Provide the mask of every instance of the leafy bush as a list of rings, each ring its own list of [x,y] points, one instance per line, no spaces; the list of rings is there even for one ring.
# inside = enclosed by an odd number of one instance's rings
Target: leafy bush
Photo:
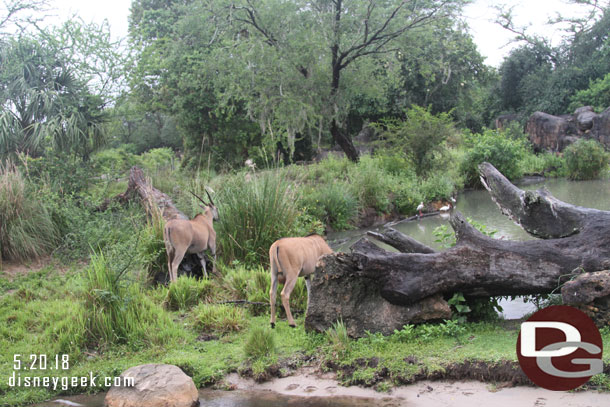
[[[244,346],[244,350],[247,357],[254,359],[271,356],[275,350],[275,342],[272,330],[265,326],[257,326],[252,328],[250,332],[247,340]]]
[[[417,207],[424,199],[419,187],[416,182],[416,181],[408,179],[401,179],[400,181],[393,184],[393,196],[392,203],[396,211],[402,214],[410,214],[415,213]]]
[[[58,228],[53,221],[52,215],[45,204],[40,203],[41,198],[33,191],[31,186],[24,178],[16,166],[9,162],[4,165],[0,165],[0,258],[11,259],[20,261],[39,257],[52,251],[59,242],[60,234]]]
[[[165,307],[171,310],[185,310],[192,307],[201,301],[207,302],[212,295],[213,285],[210,280],[197,279],[189,276],[181,276],[175,281],[170,284],[164,303]]]
[[[452,181],[448,177],[441,174],[434,174],[434,175],[421,182],[420,189],[424,201],[443,200],[448,200],[453,194],[455,187]]]
[[[390,202],[389,197],[392,186],[392,177],[386,173],[379,167],[377,159],[367,156],[362,156],[357,165],[350,168],[349,177],[353,194],[358,197],[361,208],[374,208],[380,212],[389,212],[390,206]]]
[[[220,191],[217,204],[219,208],[220,221],[217,228],[220,251],[226,264],[236,259],[250,265],[268,264],[268,250],[272,243],[279,238],[294,235],[296,231],[296,221],[299,214],[297,203],[297,191],[283,176],[278,170],[259,174],[248,180],[241,173],[227,180]]]
[[[385,120],[375,126],[382,129],[382,146],[388,151],[408,157],[413,164],[418,176],[422,176],[441,166],[446,150],[445,141],[456,134],[452,119],[449,113],[441,113],[433,116],[430,110],[417,106],[406,111],[404,121],[392,120]]]
[[[571,97],[572,102],[569,107],[572,112],[579,107],[589,105],[593,106],[596,111],[602,111],[610,105],[610,72],[602,78],[590,82],[588,88],[577,92]]]
[[[556,154],[548,152],[537,154],[529,152],[523,156],[521,162],[521,166],[524,172],[529,174],[538,173],[548,176],[555,177],[561,177],[566,175],[565,161],[563,157]]]
[[[598,178],[601,172],[608,167],[608,155],[601,144],[594,140],[587,140],[581,139],[564,149],[564,154],[568,176],[570,179],[579,180],[585,180]]]
[[[467,151],[461,164],[461,171],[465,176],[467,185],[478,185],[479,181],[478,165],[484,162],[489,162],[505,176],[509,179],[513,180],[519,178],[524,174],[519,163],[521,158],[526,152],[524,140],[506,137],[503,133],[487,129],[481,134],[474,134],[467,137]]]
[[[195,326],[202,331],[213,331],[219,333],[227,333],[242,330],[248,323],[244,309],[225,304],[211,305],[202,303],[192,310],[195,321]]]
[[[335,230],[344,230],[350,228],[350,221],[356,218],[358,213],[358,201],[352,193],[350,188],[346,183],[339,181],[317,187],[311,188],[305,193],[302,202],[308,212],[324,223],[330,226]]]

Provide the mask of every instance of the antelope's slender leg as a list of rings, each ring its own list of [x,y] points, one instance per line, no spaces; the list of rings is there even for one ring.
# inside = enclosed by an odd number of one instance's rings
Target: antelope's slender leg
[[[186,248],[183,250],[179,251],[175,249],[175,255],[171,264],[171,268],[170,275],[171,281],[173,282],[177,280],[177,274],[178,268],[183,259],[186,252]]]
[[[199,253],[197,253],[198,258],[199,257],[201,265],[202,265],[203,273],[203,275],[206,277],[204,278],[208,278],[208,274],[206,268],[206,262],[205,253],[203,252]]]
[[[278,282],[278,273],[277,266],[272,258],[271,260],[271,264],[270,268],[271,272],[271,278],[270,299],[270,303],[271,315],[270,324],[273,329],[275,326],[276,299]]]
[[[296,325],[290,310],[289,300],[291,292],[292,292],[296,284],[298,278],[298,274],[293,276],[286,275],[286,282],[282,290],[281,295],[282,303],[286,312],[287,318],[290,326],[295,327]]]

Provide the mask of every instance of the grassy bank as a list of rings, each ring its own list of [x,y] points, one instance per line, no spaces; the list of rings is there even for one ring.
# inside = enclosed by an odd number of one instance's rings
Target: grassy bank
[[[108,263],[99,258],[83,270],[80,266],[62,272],[50,267],[10,279],[5,276],[0,279],[0,379],[1,405],[14,406],[45,400],[55,395],[103,391],[105,387],[72,387],[68,390],[51,391],[24,387],[10,388],[7,381],[14,372],[23,376],[86,376],[90,372],[99,377],[117,376],[130,366],[146,363],[167,363],[177,365],[193,378],[197,386],[216,386],[223,389],[223,379],[230,371],[259,380],[290,374],[301,366],[319,366],[322,371],[336,371],[341,383],[372,386],[381,391],[425,378],[450,379],[468,378],[493,382],[512,381],[517,384],[526,382],[518,367],[514,351],[519,325],[502,321],[486,323],[459,323],[451,321],[438,325],[408,326],[390,336],[375,334],[356,340],[348,338],[340,323],[326,333],[306,333],[303,326],[304,291],[295,295],[294,310],[300,313],[295,330],[281,320],[274,331],[268,328],[268,308],[259,306],[247,308],[218,303],[234,298],[265,299],[268,280],[261,270],[227,269],[225,278],[194,284],[185,280],[173,287],[150,287],[133,280],[114,288],[103,282],[114,275]],[[44,370],[14,371],[13,360],[17,353],[27,360],[30,354],[46,354],[51,361],[56,354],[69,355],[69,369],[61,372]],[[593,378],[589,386],[610,392],[610,376],[602,374]],[[129,305],[129,309],[120,316],[112,308],[123,301]],[[603,331],[604,347],[610,346],[610,330]],[[606,353],[604,361],[607,370],[610,358]],[[119,327],[129,327],[122,333]]]

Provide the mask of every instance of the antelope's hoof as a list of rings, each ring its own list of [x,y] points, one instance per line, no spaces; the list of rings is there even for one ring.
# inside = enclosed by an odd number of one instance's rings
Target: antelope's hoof
[[[272,323],[270,324],[272,329],[276,328],[275,327],[275,323]]]
[[[292,324],[288,326],[292,327],[290,328],[296,328],[296,325]]]

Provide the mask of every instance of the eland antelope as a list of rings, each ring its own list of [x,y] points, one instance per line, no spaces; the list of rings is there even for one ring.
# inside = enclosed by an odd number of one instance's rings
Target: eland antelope
[[[213,225],[213,221],[218,219],[218,211],[207,189],[206,193],[209,199],[209,203],[207,203],[201,198],[192,192],[189,192],[200,200],[204,205],[202,208],[203,212],[195,216],[192,220],[182,219],[173,219],[167,222],[164,229],[164,239],[168,260],[168,266],[170,277],[170,281],[176,281],[178,268],[186,253],[196,253],[200,259],[204,275],[208,277],[204,252],[208,248],[214,257],[214,263],[216,260],[216,235]]]
[[[286,313],[289,324],[292,328],[296,326],[290,310],[289,299],[299,277],[305,277],[309,302],[309,283],[308,276],[315,271],[316,263],[320,256],[327,254],[333,253],[333,250],[329,247],[324,238],[316,234],[305,237],[292,237],[279,239],[273,243],[269,250],[271,279],[270,299],[271,313],[271,327],[275,328],[275,312],[276,294],[278,282],[284,284],[281,294],[282,303]]]

